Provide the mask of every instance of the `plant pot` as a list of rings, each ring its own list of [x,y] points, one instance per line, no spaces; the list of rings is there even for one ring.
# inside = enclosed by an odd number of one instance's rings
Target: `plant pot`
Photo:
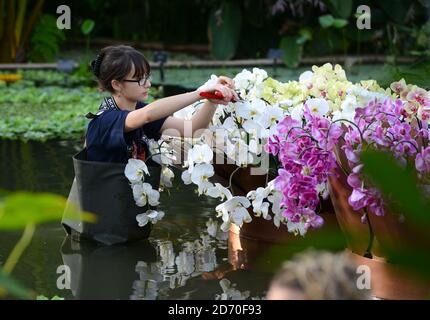
[[[375,297],[382,299],[424,299],[429,297],[430,291],[430,282],[419,280],[403,267],[389,263],[389,248],[401,248],[404,244],[404,238],[420,246],[429,242],[429,237],[423,232],[416,232],[420,230],[406,223],[399,221],[398,217],[387,210],[385,216],[377,216],[371,213],[368,216],[368,223],[363,224],[361,220],[364,210],[354,211],[347,201],[353,189],[347,184],[346,175],[339,167],[336,171],[338,177],[329,177],[330,195],[339,225],[346,239],[347,245],[355,261],[360,265],[365,265],[370,268],[371,274],[372,290]],[[373,257],[363,257],[368,250],[371,234],[369,226],[371,226],[373,236],[373,244],[370,251]]]
[[[405,238],[409,246],[418,247],[426,250],[430,252],[430,236],[427,230],[416,223],[412,222],[398,214],[396,214],[387,208],[384,208],[384,216],[377,216],[373,214],[369,214],[369,219],[376,239],[379,245],[380,253],[383,257],[390,258],[390,252],[395,248],[402,248],[405,244]]]
[[[385,261],[385,259],[375,256],[371,259],[370,259],[349,251],[352,257],[359,266],[366,266],[369,268],[371,277],[371,287],[372,293],[375,297],[380,299],[399,300],[426,299],[430,298],[430,284],[412,276],[401,268]]]
[[[369,244],[369,240],[371,236],[368,224],[362,223],[361,218],[364,214],[364,210],[354,211],[349,204],[348,199],[352,192],[352,188],[348,184],[346,175],[338,166],[334,173],[338,176],[329,176],[329,187],[330,197],[338,223],[345,237],[348,248],[353,252],[362,255],[366,253]],[[378,244],[374,242],[373,248],[377,251]]]

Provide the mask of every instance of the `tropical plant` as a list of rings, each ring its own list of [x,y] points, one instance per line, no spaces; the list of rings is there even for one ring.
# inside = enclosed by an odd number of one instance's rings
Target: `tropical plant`
[[[57,57],[60,49],[61,44],[65,41],[65,36],[64,31],[57,28],[57,19],[53,16],[44,14],[39,20],[31,37],[31,49],[29,53],[29,57],[31,61],[38,62],[44,62],[48,61],[50,62],[54,61]]]
[[[28,0],[20,0],[16,1],[10,0],[0,0],[0,46],[2,49],[0,52],[0,62],[14,62],[17,60],[23,60],[28,44],[30,37],[44,6],[44,0],[38,0],[31,3],[35,3],[31,7]]]

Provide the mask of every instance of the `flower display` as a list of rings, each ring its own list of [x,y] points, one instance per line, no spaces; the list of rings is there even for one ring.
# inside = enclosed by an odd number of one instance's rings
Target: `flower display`
[[[239,226],[252,221],[253,216],[272,221],[277,228],[284,224],[290,232],[303,235],[311,228],[320,228],[324,222],[319,213],[321,201],[329,197],[329,177],[334,176],[339,165],[347,174],[347,180],[352,189],[349,202],[354,210],[366,209],[377,215],[384,215],[384,203],[380,193],[362,176],[361,152],[370,147],[382,149],[392,153],[404,166],[412,166],[422,183],[426,185],[430,168],[430,149],[428,145],[430,112],[430,93],[424,89],[408,84],[402,79],[384,90],[374,79],[356,83],[350,82],[341,66],[328,64],[303,72],[297,81],[280,82],[268,76],[267,72],[261,69],[244,70],[235,76],[234,82],[241,101],[217,106],[208,134],[192,141],[181,177],[184,184],[195,184],[197,194],[221,200],[215,211],[220,223],[210,220],[208,230],[214,235],[228,231],[232,223]],[[239,168],[261,166],[265,155],[270,155],[276,164],[275,177],[266,178],[267,183],[243,196],[235,195],[231,187],[233,172],[228,186],[211,181],[215,174],[213,163],[215,159],[214,149]],[[146,172],[141,163],[131,161],[126,174],[133,186],[136,203],[141,205],[158,201],[157,195],[144,185],[143,177]],[[165,160],[161,185],[170,187],[173,171],[167,169],[169,160]],[[199,108],[199,104],[189,107],[178,116],[189,118]],[[166,146],[161,153],[172,154]],[[342,154],[348,163],[343,163],[339,160]],[[142,215],[142,221],[151,220]],[[217,81],[213,75],[209,81]]]

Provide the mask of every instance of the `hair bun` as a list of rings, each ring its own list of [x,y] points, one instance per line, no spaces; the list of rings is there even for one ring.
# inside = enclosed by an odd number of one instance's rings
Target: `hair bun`
[[[96,59],[92,60],[91,63],[91,68],[93,72],[96,77],[99,77],[100,74],[100,70],[101,64],[105,54],[103,53],[101,53],[97,55]]]

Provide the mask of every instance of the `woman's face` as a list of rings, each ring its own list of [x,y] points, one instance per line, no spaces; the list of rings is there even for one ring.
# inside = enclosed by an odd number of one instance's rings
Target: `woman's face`
[[[124,80],[119,83],[120,87],[119,94],[132,101],[140,101],[144,100],[148,97],[150,86],[151,88],[151,81],[147,74],[144,79],[138,79],[133,76],[135,72],[134,67],[133,67],[129,74],[126,76]],[[140,82],[136,81],[140,80]]]

